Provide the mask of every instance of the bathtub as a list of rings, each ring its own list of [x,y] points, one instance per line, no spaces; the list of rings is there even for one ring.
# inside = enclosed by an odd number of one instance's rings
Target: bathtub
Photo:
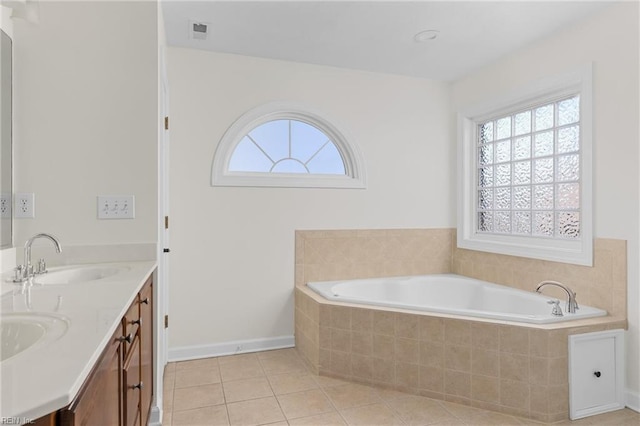
[[[543,324],[595,317],[605,316],[607,312],[597,308],[581,305],[575,314],[566,312],[564,298],[560,303],[564,316],[551,315],[552,306],[547,302],[557,299],[530,291],[525,291],[453,274],[430,275],[335,281],[311,282],[307,284],[315,292],[332,301],[362,304],[431,312],[537,324]]]

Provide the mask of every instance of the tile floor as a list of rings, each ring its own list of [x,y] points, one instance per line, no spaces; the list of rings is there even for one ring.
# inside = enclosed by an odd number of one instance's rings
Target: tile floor
[[[173,363],[167,365],[165,373],[164,417],[163,426],[235,425],[314,425],[318,426],[333,425],[484,425],[488,426],[509,425],[538,425],[542,424],[530,420],[394,391],[366,386],[312,374],[293,348]],[[640,426],[640,414],[628,409],[571,422],[561,422],[556,425],[591,425]]]

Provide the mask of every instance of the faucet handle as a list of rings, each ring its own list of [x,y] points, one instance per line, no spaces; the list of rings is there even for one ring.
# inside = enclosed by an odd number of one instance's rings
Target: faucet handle
[[[553,305],[552,308],[551,314],[554,316],[563,316],[563,313],[559,305],[560,301],[557,299],[553,300],[550,300],[546,303],[549,304]]]
[[[47,272],[46,266],[46,262],[44,258],[40,258],[34,272],[36,274],[43,274]]]
[[[24,274],[25,266],[23,265],[18,265],[14,270],[14,277],[13,282],[16,283],[20,283],[24,281]]]

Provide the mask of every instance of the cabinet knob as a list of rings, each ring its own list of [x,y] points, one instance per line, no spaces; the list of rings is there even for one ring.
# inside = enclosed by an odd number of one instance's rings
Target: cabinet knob
[[[144,386],[142,381],[138,384],[130,386],[131,389],[141,389],[139,390],[143,389]]]
[[[601,377],[601,373],[600,371],[596,371],[593,373],[596,378],[597,378]]]
[[[146,304],[148,305],[149,303],[149,299],[148,297],[146,298],[139,303]]]
[[[131,333],[127,335],[119,337],[118,340],[121,342],[126,341],[127,343],[131,343],[133,339],[133,337]]]
[[[130,321],[131,324],[136,324],[141,325],[142,323],[142,318],[139,319]]]

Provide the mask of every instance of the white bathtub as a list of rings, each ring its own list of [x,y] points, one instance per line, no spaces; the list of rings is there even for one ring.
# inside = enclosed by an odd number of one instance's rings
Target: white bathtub
[[[581,305],[575,314],[566,312],[564,298],[560,303],[564,316],[551,316],[552,306],[546,302],[556,299],[536,293],[516,289],[466,277],[453,274],[366,279],[339,281],[309,282],[308,286],[327,299],[335,301],[450,314],[538,324],[550,323],[603,316],[608,313],[600,309]]]

